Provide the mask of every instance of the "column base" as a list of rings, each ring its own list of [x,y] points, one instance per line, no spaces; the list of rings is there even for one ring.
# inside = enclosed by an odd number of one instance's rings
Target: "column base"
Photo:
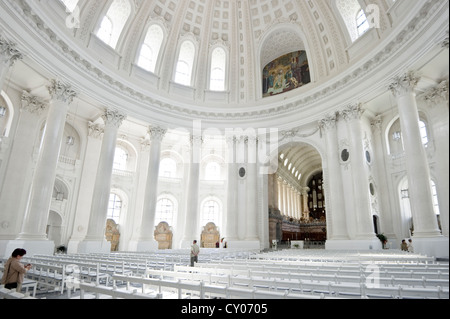
[[[427,256],[432,257],[447,259],[449,258],[449,237],[442,236],[438,237],[432,237],[426,238],[422,237],[418,237],[412,236],[412,244],[414,248],[414,253],[422,254]]]
[[[158,242],[157,242],[154,240],[147,240],[143,241],[139,241],[137,244],[136,251],[141,252],[146,252],[158,250]]]
[[[45,240],[22,240],[17,239],[13,240],[0,240],[0,255],[3,258],[7,258],[11,257],[12,252],[17,248],[24,248],[27,252],[26,256],[30,257],[38,254],[49,255],[53,255],[55,251],[55,245],[53,241]]]
[[[377,238],[372,239],[352,240],[327,240],[325,243],[325,249],[328,250],[382,250],[382,242]]]
[[[111,243],[105,240],[85,240],[81,242],[80,242],[78,246],[78,253],[110,253],[111,251]]]

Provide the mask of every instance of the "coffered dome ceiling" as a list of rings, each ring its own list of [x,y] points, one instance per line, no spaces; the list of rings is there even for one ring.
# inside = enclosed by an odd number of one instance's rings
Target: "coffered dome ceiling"
[[[448,24],[448,14],[442,13],[448,4],[447,0],[431,1],[373,0],[376,11],[371,7],[365,8],[369,21],[376,12],[375,24],[358,37],[355,23],[360,1],[345,0],[116,0],[116,8],[112,20],[119,15],[127,17],[114,45],[106,45],[98,33],[112,4],[113,0],[40,0],[3,0],[1,6],[7,15],[1,20],[4,29],[14,36],[26,56],[24,63],[42,77],[64,79],[73,85],[87,101],[100,108],[108,106],[126,110],[130,116],[172,125],[179,125],[197,119],[220,123],[239,123],[251,121],[265,127],[276,122],[280,128],[317,122],[323,114],[352,100],[361,100],[374,113],[384,113],[388,80],[407,66],[425,67],[420,58],[432,63],[443,56],[425,54],[423,43],[429,43],[429,47],[438,46],[445,33],[443,26]],[[284,55],[299,51],[306,51],[311,82],[279,95],[263,97],[263,69],[269,63]],[[158,25],[163,31],[162,42],[154,71],[150,72],[139,66],[138,60],[147,32],[152,25]],[[186,40],[192,41],[195,50],[190,85],[180,85],[174,81],[181,44]],[[210,91],[211,59],[212,52],[217,46],[225,50],[225,82],[223,91]],[[19,85],[30,81],[30,74],[24,66],[22,83],[18,73],[15,80]],[[429,80],[438,81],[444,74],[424,74]],[[425,37],[419,46],[410,41]],[[39,91],[35,82],[30,88]]]

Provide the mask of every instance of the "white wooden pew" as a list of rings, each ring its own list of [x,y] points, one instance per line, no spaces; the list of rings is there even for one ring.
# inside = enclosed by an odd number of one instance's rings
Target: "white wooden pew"
[[[95,293],[95,299],[101,299],[105,297],[113,299],[160,299],[159,295],[151,294],[146,294],[137,292],[137,290],[130,291],[118,289],[115,287],[111,287],[103,285],[99,285],[94,283],[80,283],[80,299],[86,299],[86,293]]]

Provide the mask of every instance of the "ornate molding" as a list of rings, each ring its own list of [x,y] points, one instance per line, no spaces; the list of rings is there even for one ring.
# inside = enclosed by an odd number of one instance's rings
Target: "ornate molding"
[[[106,125],[111,125],[117,128],[119,128],[120,127],[127,116],[123,113],[117,110],[115,110],[107,108],[102,116],[101,116],[104,121]]]
[[[323,119],[318,122],[318,124],[321,130],[323,129],[326,131],[328,131],[335,128],[336,126],[337,117],[336,114],[331,114],[333,115],[326,115]]]
[[[38,115],[38,116],[42,114],[42,112],[46,109],[47,105],[43,100],[38,97],[32,95],[26,91],[24,90],[22,93],[21,100],[22,106],[21,110],[24,110],[30,113]]]
[[[20,0],[5,0],[18,17],[31,27],[48,46],[55,49],[71,63],[79,69],[84,76],[88,76],[106,86],[114,88],[117,92],[140,103],[144,102],[149,104],[154,108],[172,114],[190,116],[194,114],[197,118],[230,120],[237,119],[264,119],[271,118],[275,115],[280,115],[292,113],[325,99],[358,82],[363,78],[367,77],[368,73],[377,71],[396,53],[400,52],[412,39],[420,34],[430,17],[443,8],[438,1],[432,0],[425,1],[420,11],[413,17],[403,30],[399,30],[395,37],[375,54],[358,68],[350,71],[335,79],[328,82],[321,90],[314,93],[305,94],[296,100],[286,105],[276,106],[269,105],[264,109],[257,109],[253,111],[234,111],[236,112],[194,110],[178,105],[165,103],[161,99],[148,96],[137,90],[128,86],[125,81],[118,77],[113,78],[108,74],[94,65],[88,60],[83,58],[84,54],[73,48],[48,27],[47,23],[30,6],[27,2]],[[88,37],[90,23],[81,23],[87,26],[81,33],[80,39],[84,40]],[[96,10],[90,8],[87,22],[89,22]],[[95,1],[96,8],[104,1]],[[166,85],[163,80],[162,85]]]
[[[449,98],[449,94],[448,90],[449,88],[449,84],[448,80],[444,80],[435,87],[431,88],[425,92],[422,96],[423,99],[430,105],[434,105],[438,104],[442,102],[448,102]]]
[[[371,122],[371,127],[374,132],[376,132],[380,133],[382,128],[382,124],[383,120],[381,115],[377,115]]]
[[[104,129],[102,125],[94,123],[89,121],[88,124],[88,136],[93,138],[100,139],[101,139],[104,132]]]
[[[151,142],[156,141],[157,141],[161,142],[166,134],[167,133],[167,129],[162,128],[158,126],[149,126],[148,131],[148,132],[150,139]]]
[[[416,72],[412,71],[409,71],[405,73],[394,78],[390,84],[389,84],[388,88],[392,93],[395,97],[398,97],[408,93],[412,93],[416,87],[420,79],[420,77]]]
[[[73,89],[72,91],[72,86],[69,84],[64,83],[58,80],[51,80],[51,84],[47,87],[49,92],[52,99],[55,99],[64,102],[68,104],[72,103],[74,98],[78,95],[77,94]]]
[[[339,113],[346,121],[357,120],[361,119],[361,117],[364,112],[362,108],[362,104],[360,103],[352,103],[347,106],[341,111]]]
[[[16,44],[12,42],[7,40],[1,36],[0,37],[0,60],[4,63],[8,64],[9,62],[10,66],[14,65],[16,61],[24,59],[23,58],[23,54],[16,48]]]

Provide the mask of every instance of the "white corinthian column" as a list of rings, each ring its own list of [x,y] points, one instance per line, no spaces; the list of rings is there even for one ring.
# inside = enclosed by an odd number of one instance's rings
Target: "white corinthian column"
[[[327,176],[328,180],[325,184],[326,188],[326,199],[328,197],[326,218],[327,222],[327,227],[330,227],[328,234],[329,236],[326,243],[327,249],[332,248],[341,249],[340,243],[335,241],[350,239],[348,238],[343,191],[342,177],[340,167],[338,143],[336,125],[336,115],[334,114],[326,117],[319,122],[320,127],[325,131],[325,139],[327,150],[327,161],[328,173],[324,175]]]
[[[137,245],[137,251],[146,251],[155,250],[159,247],[154,237],[156,208],[157,204],[159,171],[161,154],[161,144],[164,137],[168,130],[155,126],[150,126],[148,130],[150,138],[150,152],[149,157],[147,179],[145,191],[145,197],[139,241]]]
[[[428,254],[448,256],[448,236],[446,239],[446,244],[440,241],[443,239],[437,224],[437,219],[433,209],[432,194],[430,184],[430,170],[425,149],[422,143],[419,125],[419,114],[416,99],[415,88],[420,78],[413,72],[407,72],[393,80],[389,87],[393,95],[396,97],[406,157],[406,166],[410,199],[412,217],[414,226],[413,241],[415,251]]]
[[[17,239],[26,241],[35,255],[38,251],[44,251],[53,253],[54,243],[49,243],[47,238],[46,231],[57,166],[69,104],[71,103],[76,95],[71,86],[58,81],[53,80],[48,88],[51,98],[41,147],[35,169],[25,215],[22,226],[22,230]]]
[[[191,246],[193,240],[197,240],[200,244],[200,238],[199,219],[200,215],[199,208],[199,193],[201,152],[203,141],[202,135],[195,132],[190,138],[191,147],[189,176],[186,203],[186,213],[185,228],[182,241],[181,242],[181,248],[187,248]]]
[[[105,123],[104,133],[102,143],[100,157],[96,177],[94,188],[87,234],[84,240],[79,246],[79,252],[85,253],[98,252],[110,252],[110,243],[106,241],[105,236],[108,207],[111,190],[111,182],[118,130],[126,116],[117,110],[106,109],[102,117]]]
[[[368,174],[365,162],[365,154],[363,144],[363,138],[361,122],[361,118],[363,111],[359,103],[352,103],[342,110],[340,113],[347,123],[351,142],[351,158],[352,178],[354,193],[353,203],[354,215],[356,218],[356,228],[355,247],[367,249],[382,249],[381,243],[375,235],[373,225],[372,211],[371,211]]]

